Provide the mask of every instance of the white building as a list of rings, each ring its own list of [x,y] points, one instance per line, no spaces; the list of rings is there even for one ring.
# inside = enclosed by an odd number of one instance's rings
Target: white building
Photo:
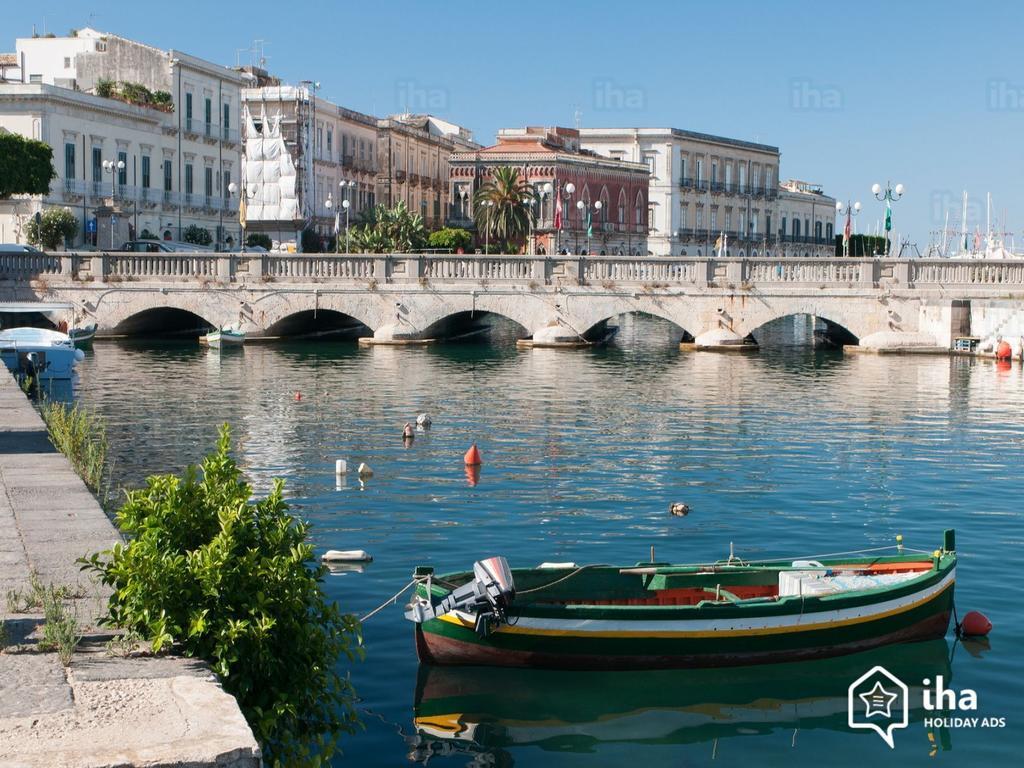
[[[723,234],[729,256],[779,255],[799,251],[801,255],[831,255],[831,228],[834,221],[834,205],[828,223],[824,218],[827,199],[818,187],[813,195],[804,189],[782,189],[779,185],[780,151],[774,146],[671,128],[581,128],[581,146],[615,159],[646,163],[651,169],[648,248],[653,256],[677,255],[702,256],[715,251],[715,243]],[[787,241],[784,233],[790,233],[794,214],[800,216],[800,239],[806,235],[805,223],[817,232],[815,222],[822,224],[820,241]],[[788,222],[783,233],[782,217]]]
[[[323,236],[332,235],[336,213],[342,232],[346,224],[345,201],[349,202],[347,218],[351,225],[358,215],[376,203],[377,151],[377,118],[339,106],[317,96],[312,82],[296,86],[284,85],[261,70],[251,69],[257,87],[243,88],[242,95],[245,148],[245,187],[247,195],[247,232],[268,234],[277,249],[300,250],[302,229],[310,226]]]
[[[106,249],[143,234],[177,240],[193,224],[208,231],[213,242],[228,245],[238,242],[237,201],[229,198],[228,185],[240,173],[239,95],[243,74],[174,50],[166,51],[86,28],[69,37],[18,38],[15,53],[0,56],[14,65],[0,70],[7,79],[0,81],[0,128],[45,142],[53,148],[56,176],[48,195],[0,201],[0,241],[24,240],[23,228],[27,218],[42,208],[58,205],[70,208],[81,221],[81,231],[69,245],[94,244]]]
[[[781,184],[778,198],[779,214],[778,251],[780,255],[791,257],[831,257],[835,255],[834,227],[836,214],[835,199],[823,193],[821,186],[798,180],[787,180]]]

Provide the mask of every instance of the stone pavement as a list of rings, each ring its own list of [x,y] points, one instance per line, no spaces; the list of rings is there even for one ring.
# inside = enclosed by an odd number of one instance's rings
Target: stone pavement
[[[0,650],[0,768],[174,766],[226,766],[248,768],[261,765],[259,748],[233,697],[225,693],[209,669],[197,661],[171,657],[115,657],[108,653],[95,623],[108,593],[79,570],[76,558],[109,548],[120,536],[65,457],[51,446],[42,420],[10,375],[0,368],[0,619],[8,648]],[[13,613],[6,597],[9,590],[27,590],[33,574],[42,584],[66,585],[72,589],[72,605],[85,639],[67,669],[62,666],[54,653],[40,653],[35,644],[42,618],[39,612]]]

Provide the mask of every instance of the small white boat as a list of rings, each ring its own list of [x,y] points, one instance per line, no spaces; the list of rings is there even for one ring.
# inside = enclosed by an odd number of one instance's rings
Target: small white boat
[[[29,327],[21,327],[0,330],[0,357],[8,369],[15,374],[34,375],[39,381],[60,380],[71,380],[74,368],[84,357],[84,353],[76,348],[68,335],[55,331]]]
[[[233,346],[238,346],[244,344],[246,333],[238,329],[225,327],[223,328],[214,330],[205,335],[200,337],[200,342],[212,347]]]

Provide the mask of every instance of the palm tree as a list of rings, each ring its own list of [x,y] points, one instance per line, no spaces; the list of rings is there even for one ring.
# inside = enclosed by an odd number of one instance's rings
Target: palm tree
[[[474,218],[478,231],[508,247],[527,238],[536,219],[536,193],[526,179],[521,177],[518,169],[506,166],[496,168],[489,181],[478,190],[474,197]]]

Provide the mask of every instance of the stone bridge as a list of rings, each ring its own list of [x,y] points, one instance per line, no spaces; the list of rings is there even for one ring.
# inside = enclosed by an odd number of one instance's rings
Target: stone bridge
[[[399,254],[317,255],[200,253],[113,253],[0,254],[0,301],[59,301],[73,304],[65,319],[73,323],[97,322],[101,335],[131,334],[146,318],[159,322],[175,311],[197,316],[196,326],[238,325],[252,337],[286,335],[296,318],[325,315],[341,318],[380,342],[446,338],[465,319],[492,312],[518,324],[520,335],[541,343],[571,342],[597,335],[609,319],[625,313],[646,313],[678,325],[681,340],[694,339],[698,348],[738,345],[772,320],[802,313],[819,317],[838,338],[867,347],[949,347],[952,337],[970,332],[983,337],[1024,333],[1024,261],[839,258],[688,258]]]

